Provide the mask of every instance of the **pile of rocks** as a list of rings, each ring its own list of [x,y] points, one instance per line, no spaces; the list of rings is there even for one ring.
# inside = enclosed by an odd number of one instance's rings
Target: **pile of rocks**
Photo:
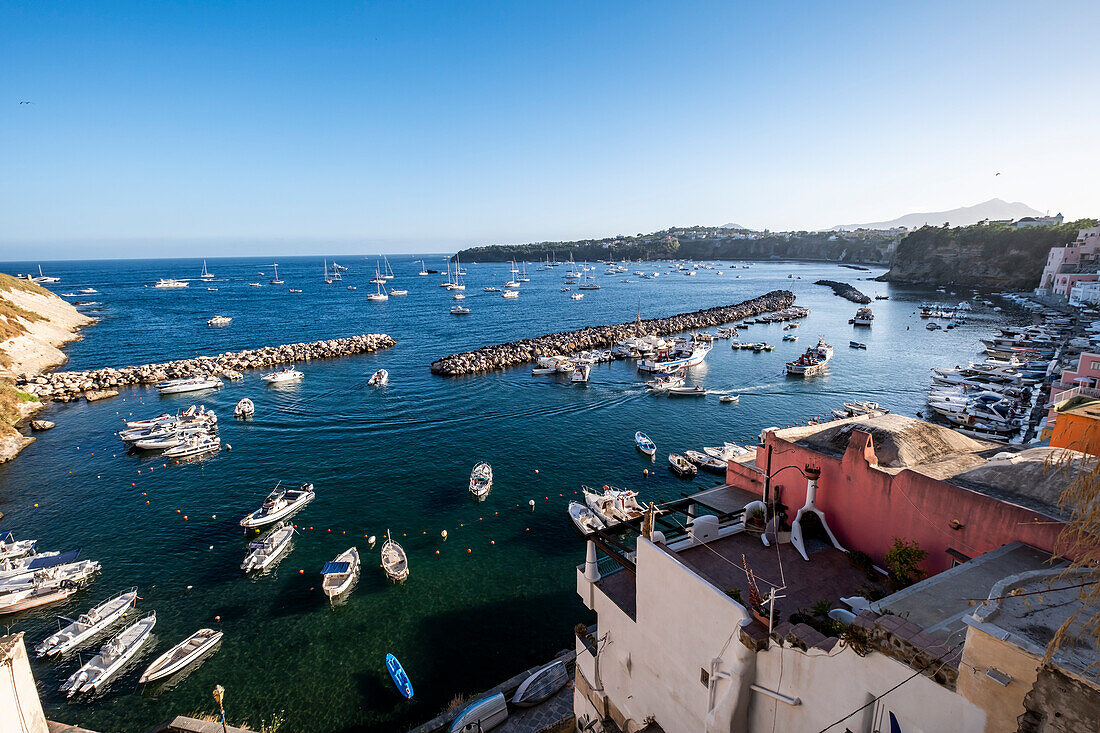
[[[792,305],[796,297],[791,291],[777,290],[744,302],[661,318],[615,325],[590,327],[481,348],[475,351],[448,355],[430,364],[432,373],[448,376],[454,376],[502,369],[534,361],[540,356],[567,355],[591,349],[608,348],[623,340],[643,334],[664,335],[687,332],[734,322],[763,313],[781,310]]]
[[[814,284],[828,286],[832,288],[835,294],[856,303],[863,304],[871,303],[871,298],[849,284],[830,280],[818,280]]]
[[[94,396],[109,396],[119,388],[132,385],[153,384],[164,380],[205,375],[217,375],[227,371],[239,371],[326,358],[332,358],[373,351],[394,346],[396,341],[386,334],[365,334],[350,337],[312,342],[263,347],[256,349],[225,353],[217,356],[202,356],[163,363],[75,372],[56,372],[34,376],[21,375],[17,380],[20,389],[44,400],[71,401],[87,393],[90,400]]]

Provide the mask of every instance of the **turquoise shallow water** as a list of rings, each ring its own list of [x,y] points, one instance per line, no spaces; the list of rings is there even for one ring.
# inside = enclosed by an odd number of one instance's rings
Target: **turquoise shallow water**
[[[968,325],[950,332],[927,332],[915,311],[926,298],[956,302],[965,297],[857,280],[878,274],[813,263],[757,263],[747,270],[703,271],[691,278],[669,273],[663,262],[629,268],[663,272],[655,281],[597,271],[602,288],[576,303],[558,290],[566,268],[535,270],[515,302],[480,290],[507,279],[507,264],[468,264],[467,317],[450,316],[451,296],[410,257],[394,258],[395,285],[411,292],[381,305],[365,301],[375,260],[348,257],[344,284],[322,284],[319,257],[280,261],[285,286],[247,287],[271,276],[264,260],[209,260],[217,293],[195,281],[186,291],[147,288],[159,277],[194,277],[202,263],[170,260],[53,263],[46,270],[63,278],[55,292],[97,288],[87,309],[103,319],[67,348],[73,369],[143,363],[204,353],[370,332],[390,333],[399,345],[375,354],[302,364],[305,382],[284,388],[265,387],[256,372],[214,394],[161,398],[152,389],[128,390],[113,400],[52,406],[42,416],[58,422],[15,461],[0,467],[0,529],[40,539],[42,548],[83,548],[83,556],[103,563],[100,577],[66,605],[5,620],[35,643],[50,631],[54,613],[72,615],[127,586],[140,586],[140,609],[158,611],[157,638],[142,663],[201,626],[217,626],[227,635],[218,654],[169,689],[139,691],[135,666],[97,699],[69,704],[55,689],[76,668],[75,660],[33,664],[50,716],[104,731],[142,731],[175,714],[210,711],[213,685],[225,685],[229,717],[255,725],[285,709],[290,731],[399,730],[434,716],[455,693],[474,694],[572,644],[572,625],[592,620],[575,595],[575,568],[584,550],[563,509],[581,484],[630,486],[646,500],[668,500],[714,483],[712,475],[682,483],[659,462],[651,479],[641,473],[651,465],[631,446],[634,430],[644,429],[658,444],[658,454],[730,440],[748,440],[761,429],[821,415],[849,398],[870,399],[909,415],[921,408],[931,366],[958,364],[977,354],[977,337],[1008,316],[977,308]],[[650,396],[630,361],[597,366],[587,387],[530,375],[528,367],[452,380],[430,375],[429,362],[454,351],[586,325],[619,322],[669,314],[740,301],[776,288],[790,288],[812,313],[799,330],[800,342],[784,344],[780,325],[756,326],[741,338],[776,343],[773,354],[735,352],[722,340],[689,380],[743,395],[738,405]],[[182,408],[196,400],[218,411],[225,451],[213,458],[165,467],[162,460],[127,454],[113,434],[126,419]],[[296,518],[302,533],[274,573],[252,580],[238,572],[248,541],[236,523],[278,482],[314,482],[319,498]],[[354,542],[364,556],[363,576],[348,603],[331,609],[318,588],[320,566]],[[382,536],[388,527],[408,551],[412,575],[402,587],[388,584],[364,535]],[[874,329],[854,329],[847,322],[857,307],[812,282],[824,277],[852,282],[867,294],[890,293],[890,301],[876,301]],[[782,364],[815,342],[819,333],[838,348],[828,375],[805,381],[785,378]],[[470,502],[466,488],[470,468],[481,459],[494,465],[495,487],[485,503]],[[398,696],[383,665],[387,651],[400,657],[417,691],[413,701]],[[256,419],[237,423],[231,407],[245,395],[256,402]],[[380,366],[392,373],[389,387],[370,390],[365,381]],[[217,312],[235,318],[229,328],[208,328],[204,321]],[[869,343],[866,352],[847,349],[852,338]],[[28,271],[28,263],[8,263],[2,271]],[[442,270],[445,261],[436,255],[427,265]]]

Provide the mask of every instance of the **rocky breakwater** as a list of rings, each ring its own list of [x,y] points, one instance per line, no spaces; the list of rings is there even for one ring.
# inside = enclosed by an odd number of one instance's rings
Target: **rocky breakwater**
[[[818,280],[814,284],[828,286],[832,288],[835,294],[852,302],[863,304],[871,303],[871,298],[849,284],[830,280]]]
[[[568,355],[589,349],[608,348],[621,341],[641,334],[666,335],[708,328],[734,322],[768,312],[777,311],[791,306],[796,298],[791,291],[778,290],[737,304],[722,306],[660,318],[606,326],[595,326],[497,345],[483,347],[474,351],[459,353],[443,357],[431,364],[432,373],[447,376],[454,376],[492,371],[535,361],[539,356]]]
[[[17,381],[20,389],[43,400],[70,401],[86,394],[89,398],[111,392],[123,387],[152,384],[163,380],[208,375],[218,375],[228,371],[240,371],[308,361],[315,359],[333,358],[374,351],[394,346],[397,342],[386,334],[363,334],[349,337],[305,343],[270,346],[236,352],[228,352],[215,356],[202,356],[162,363],[74,372],[56,372],[34,376],[21,375]]]

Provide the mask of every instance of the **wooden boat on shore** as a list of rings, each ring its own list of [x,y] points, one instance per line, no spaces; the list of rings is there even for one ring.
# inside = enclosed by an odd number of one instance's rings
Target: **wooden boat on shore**
[[[568,671],[563,661],[559,660],[541,668],[529,676],[516,690],[511,701],[513,705],[520,707],[529,707],[540,704],[550,698],[566,685],[570,678]]]
[[[387,530],[386,541],[382,544],[381,555],[382,566],[387,576],[395,583],[403,581],[408,578],[409,572],[407,557],[402,547],[389,536],[391,531]]]
[[[503,694],[499,692],[469,704],[456,716],[449,729],[449,733],[479,733],[490,730],[501,724],[508,717],[507,704]]]
[[[207,628],[202,628],[164,653],[145,669],[138,682],[143,684],[166,678],[183,670],[212,652],[223,637],[223,632]]]

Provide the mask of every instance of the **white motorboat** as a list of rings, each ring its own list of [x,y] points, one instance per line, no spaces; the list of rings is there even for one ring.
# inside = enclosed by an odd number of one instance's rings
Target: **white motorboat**
[[[276,384],[293,382],[298,381],[304,378],[304,374],[291,366],[285,368],[263,375],[261,379],[270,384]]]
[[[452,299],[457,300],[462,300],[466,298],[465,294],[460,292],[456,292],[452,294]]]
[[[502,292],[502,298],[507,299],[518,299],[519,295],[519,290],[506,290]]]
[[[182,445],[191,438],[212,436],[211,428],[201,425],[191,425],[184,427],[179,427],[175,431],[163,436],[138,440],[133,442],[134,447],[141,450],[165,450]]]
[[[241,527],[252,528],[264,526],[290,517],[295,514],[316,498],[313,483],[304,483],[297,489],[283,489],[278,486],[267,497],[260,508],[250,514],[240,521]]]
[[[192,378],[177,380],[169,380],[155,385],[161,395],[176,394],[214,389],[218,389],[225,386],[221,379],[211,376],[201,376]]]
[[[683,454],[689,461],[698,467],[718,474],[725,475],[727,466],[727,462],[700,451],[688,450]]]
[[[229,325],[232,321],[232,317],[217,315],[207,320],[207,326],[224,326]]]
[[[645,509],[636,501],[636,492],[605,487],[602,494],[595,491],[584,485],[582,491],[587,506],[609,527],[630,520],[642,517]]]
[[[12,533],[10,531],[0,539],[0,560],[4,560],[18,558],[27,555],[33,554],[38,540],[26,540],[16,541]]]
[[[189,286],[189,282],[182,280],[167,278],[160,278],[153,286],[154,288],[161,289],[172,289],[185,288]]]
[[[248,398],[243,398],[236,404],[234,411],[234,415],[239,418],[249,418],[253,416],[255,412],[255,407],[253,401]]]
[[[719,401],[722,403],[735,403],[739,402],[740,395],[732,394],[726,394],[719,397]]]
[[[383,369],[378,369],[368,380],[368,386],[383,386],[389,383],[389,374],[387,370]]]
[[[585,297],[583,293],[574,293],[569,296],[573,300],[581,300]]]
[[[179,420],[178,416],[174,414],[165,412],[155,418],[144,420],[130,421],[126,423],[127,427],[133,429],[148,428],[167,423],[175,422]]]
[[[580,363],[575,366],[571,376],[571,382],[575,384],[579,383],[583,384],[588,382],[591,374],[591,366],[587,363]]]
[[[498,288],[494,286],[488,286],[483,288],[483,292],[500,292],[500,288]]]
[[[150,637],[156,622],[155,612],[130,625],[110,640],[100,649],[99,653],[83,665],[60,686],[61,691],[67,691],[69,697],[79,693],[87,693],[101,690],[127,663]]]
[[[14,574],[0,581],[0,605],[5,599],[6,595],[29,590],[49,590],[78,585],[100,570],[100,564],[95,561],[83,561],[73,562],[79,550],[47,559],[48,565],[44,567],[36,567]]]
[[[681,478],[693,478],[697,475],[697,470],[696,466],[681,455],[673,453],[668,456],[670,470]]]
[[[465,315],[471,312],[470,308],[459,305],[454,305],[450,310],[451,315]]]
[[[283,554],[289,550],[295,531],[293,526],[284,521],[276,526],[268,535],[261,540],[248,543],[250,552],[241,565],[241,569],[246,573],[265,571],[274,564]]]
[[[405,580],[409,574],[407,557],[402,547],[396,542],[391,539],[389,530],[387,530],[386,541],[382,544],[381,555],[382,566],[387,576],[395,583]]]
[[[207,628],[203,628],[197,631],[186,639],[175,645],[159,657],[145,669],[139,680],[139,684],[144,684],[168,677],[182,671],[214,650],[223,637],[223,632]]]
[[[8,558],[0,561],[0,583],[16,577],[32,575],[35,570],[62,564],[73,561],[79,556],[79,550],[63,554],[55,551],[50,551],[16,558]]]
[[[722,446],[708,447],[704,447],[703,452],[709,456],[728,462],[753,453],[752,451],[733,443],[726,442]]]
[[[55,276],[45,276],[40,265],[38,265],[39,275],[30,277],[31,281],[40,284],[51,284],[60,282],[60,278]]]
[[[118,594],[94,607],[37,645],[35,649],[38,657],[49,656],[60,656],[76,649],[99,634],[123,616],[133,606],[137,599],[137,588],[133,588]]]
[[[825,370],[827,364],[833,355],[833,347],[825,343],[823,335],[816,346],[810,348],[796,360],[786,363],[786,373],[794,376],[814,376]]]
[[[322,570],[323,579],[322,586],[323,591],[330,600],[334,600],[349,590],[358,576],[360,569],[360,557],[356,547],[351,547],[336,557],[333,561],[326,563]]]
[[[865,326],[869,327],[873,325],[874,315],[872,309],[865,306],[858,309],[851,321],[851,323],[857,326]]]
[[[404,289],[390,289],[389,294],[390,296],[397,297],[408,296],[408,290]]]
[[[471,473],[469,483],[469,492],[476,498],[480,500],[485,498],[491,489],[493,480],[493,474],[491,465],[486,462],[480,462],[474,466]]]
[[[646,455],[651,457],[655,455],[656,449],[656,445],[647,435],[640,431],[635,433],[634,439],[637,449]]]
[[[708,393],[704,387],[696,385],[691,387],[685,386],[678,386],[669,388],[667,392],[669,396],[687,396],[700,397],[704,396]]]
[[[667,374],[647,381],[647,388],[654,392],[667,392],[675,388],[681,388],[685,383],[685,378],[679,374]]]
[[[604,529],[606,525],[590,508],[576,501],[571,501],[568,506],[568,514],[580,532],[585,535],[597,530]]]
[[[670,373],[695,366],[703,362],[712,347],[711,342],[683,342],[676,344],[672,350],[661,349],[655,358],[641,361],[638,365],[639,371],[644,371]]]
[[[537,376],[548,375],[552,374],[557,373],[557,366],[543,367],[537,366],[533,368],[531,372],[533,376]]]
[[[14,613],[51,604],[65,600],[79,589],[75,586],[66,586],[60,587],[50,586],[40,588],[32,587],[0,595],[0,615]]]
[[[202,455],[220,450],[221,442],[219,437],[210,435],[204,436],[189,437],[181,444],[164,451],[163,456],[167,458],[177,459]]]

